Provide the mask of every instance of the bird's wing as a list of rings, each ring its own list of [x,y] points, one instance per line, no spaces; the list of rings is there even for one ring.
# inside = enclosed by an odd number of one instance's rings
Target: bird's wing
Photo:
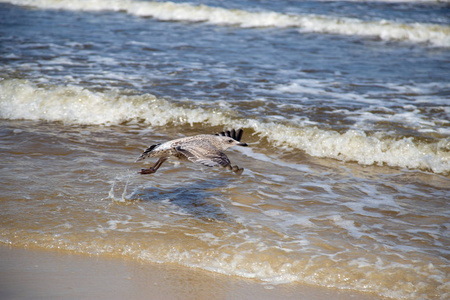
[[[217,165],[226,166],[230,164],[230,162],[227,156],[212,145],[202,145],[202,147],[195,147],[191,145],[184,145],[175,147],[175,150],[180,153],[187,157],[190,161],[202,164],[206,166],[212,167]]]

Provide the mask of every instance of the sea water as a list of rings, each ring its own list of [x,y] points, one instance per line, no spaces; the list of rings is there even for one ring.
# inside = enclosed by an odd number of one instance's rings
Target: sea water
[[[63,250],[94,255],[130,258],[144,262],[172,264],[256,280],[270,284],[301,283],[367,292],[396,299],[448,298],[450,294],[449,270],[450,124],[450,26],[448,2],[442,1],[173,1],[93,1],[13,0],[0,2],[0,144],[1,150],[0,242],[11,245]],[[244,128],[243,140],[251,147],[227,150],[231,163],[245,169],[241,177],[221,168],[210,168],[174,160],[166,162],[155,174],[142,176],[136,172],[154,162],[133,163],[140,153],[152,144],[190,135],[220,132],[232,128]]]

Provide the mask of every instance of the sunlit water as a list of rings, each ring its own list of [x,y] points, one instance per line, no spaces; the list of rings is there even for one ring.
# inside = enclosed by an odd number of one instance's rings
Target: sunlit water
[[[450,105],[449,62],[450,33],[447,2],[306,2],[212,1],[183,3],[123,1],[6,1],[0,4],[0,138],[1,153],[0,243],[131,258],[145,262],[172,263],[234,276],[253,278],[270,284],[299,283],[369,292],[397,299],[448,298],[450,293],[449,270]],[[143,150],[151,144],[185,136],[217,132],[232,128],[244,128],[244,140],[251,147],[228,150],[232,163],[246,169],[240,177],[222,168],[209,168],[185,162],[168,161],[155,174],[140,176],[136,171],[152,162],[133,163]]]

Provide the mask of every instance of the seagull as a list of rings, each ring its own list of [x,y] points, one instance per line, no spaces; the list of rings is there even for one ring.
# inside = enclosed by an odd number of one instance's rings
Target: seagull
[[[164,162],[171,156],[184,160],[189,160],[209,167],[220,166],[225,167],[239,175],[245,170],[237,166],[231,166],[231,162],[223,151],[234,146],[248,146],[246,143],[240,142],[243,133],[243,129],[235,130],[234,129],[215,134],[204,134],[177,139],[153,145],[146,149],[136,160],[136,162],[146,159],[148,157],[159,157],[158,161],[151,167],[146,169],[142,169],[137,173],[142,174],[150,174],[155,173]]]

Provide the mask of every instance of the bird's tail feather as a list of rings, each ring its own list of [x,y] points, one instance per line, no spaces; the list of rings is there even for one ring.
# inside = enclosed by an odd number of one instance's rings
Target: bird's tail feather
[[[158,144],[152,145],[143,152],[136,160],[136,162],[137,162],[144,159],[148,157],[153,150],[160,145],[161,145],[160,143]]]

